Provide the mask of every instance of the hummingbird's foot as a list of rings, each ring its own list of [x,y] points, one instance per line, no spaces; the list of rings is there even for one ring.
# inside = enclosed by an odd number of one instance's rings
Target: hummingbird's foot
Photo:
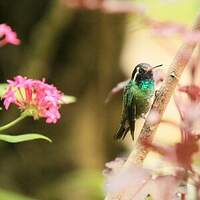
[[[160,90],[156,90],[155,93],[155,97],[158,97],[159,95]]]

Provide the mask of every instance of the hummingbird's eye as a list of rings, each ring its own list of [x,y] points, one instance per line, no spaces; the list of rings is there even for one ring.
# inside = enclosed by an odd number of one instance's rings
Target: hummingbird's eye
[[[145,70],[142,68],[140,68],[139,71],[139,73],[145,73]]]

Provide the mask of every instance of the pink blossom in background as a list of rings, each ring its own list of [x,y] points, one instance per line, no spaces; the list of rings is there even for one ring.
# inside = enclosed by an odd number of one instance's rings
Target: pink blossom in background
[[[192,159],[194,154],[198,152],[199,150],[198,144],[199,136],[189,133],[187,133],[187,138],[181,140],[183,141],[180,142],[173,146],[165,146],[157,144],[148,144],[149,148],[153,151],[157,152],[162,155],[163,155],[164,159],[169,161],[177,166],[178,166],[185,170],[192,170],[193,159],[192,161]]]
[[[82,9],[95,10],[99,10],[106,13],[132,13],[140,15],[144,15],[145,11],[144,6],[138,4],[134,2],[127,0],[125,1],[111,0],[72,0],[63,0],[64,3],[69,7],[75,9]]]
[[[64,4],[65,2],[69,8],[70,7],[76,9],[76,8],[83,9],[87,9],[91,10],[98,9],[100,7],[102,0],[64,0]]]
[[[184,39],[187,41],[194,42],[199,42],[200,40],[200,32],[198,31],[189,31],[184,35]]]
[[[174,99],[177,108],[180,116],[181,121],[180,125],[173,122],[168,121],[171,125],[175,125],[180,129],[181,135],[181,141],[172,146],[165,146],[158,144],[146,144],[150,149],[159,153],[167,160],[176,165],[187,171],[188,170],[193,171],[192,164],[193,166],[193,156],[199,152],[199,144],[198,144],[200,137],[199,129],[195,130],[195,126],[194,126],[197,122],[199,125],[200,113],[200,87],[196,85],[188,85],[184,86],[180,86],[178,91],[187,94],[188,98],[184,99],[180,96],[176,95]],[[166,120],[163,122],[168,122]]]
[[[181,86],[179,89],[179,91],[186,93],[191,100],[194,101],[198,101],[199,103],[200,99],[200,87],[197,85],[188,85],[184,86]]]
[[[105,103],[108,103],[111,99],[113,96],[114,95],[120,92],[121,90],[122,92],[127,84],[128,84],[129,80],[125,80],[127,81],[120,82],[113,88],[112,89],[109,93],[105,101]]]
[[[141,168],[141,167],[133,165],[134,166],[131,166],[125,170],[120,170],[118,173],[118,171],[115,173],[111,173],[106,176],[106,181],[105,188],[106,192],[113,194],[116,194],[123,191],[125,196],[124,195],[124,199],[130,199],[140,191],[149,180],[151,180],[151,175],[150,170]]]
[[[116,159],[112,161],[106,163],[105,166],[106,167],[103,171],[103,175],[107,176],[113,174],[115,174],[120,171],[121,167],[122,167],[126,160],[125,158],[117,157],[118,158],[114,158]]]
[[[179,185],[180,181],[176,176],[170,175],[159,175],[151,170],[133,164],[125,169],[121,170],[121,168],[125,160],[117,157],[115,160],[108,163],[106,163],[106,173],[104,173],[106,180],[105,187],[106,193],[108,193],[115,197],[123,195],[123,199],[138,200],[144,200],[149,195],[155,200],[171,200],[175,197],[178,190]],[[109,167],[109,172],[108,170]]]
[[[144,23],[148,26],[155,35],[163,37],[169,37],[177,35],[182,37],[185,41],[189,41],[190,42],[195,43],[200,41],[200,32],[191,30],[184,24],[182,24],[170,21],[160,21],[153,19],[152,19],[149,17],[145,17],[144,19]]]
[[[145,24],[149,26],[153,32],[153,33],[158,35],[167,37],[171,36],[175,34],[185,35],[189,31],[185,25],[173,22],[167,21],[159,21],[154,19],[148,18],[145,19]]]
[[[132,1],[124,1],[112,0],[106,1],[108,0],[104,0],[102,3],[102,7],[101,10],[106,13],[133,13],[142,16],[145,14],[146,10],[144,6],[144,5],[139,4]]]
[[[13,31],[10,26],[9,26],[5,24],[0,24],[0,47],[5,46],[7,44],[19,45],[20,43],[20,39],[18,39],[16,32]]]
[[[160,122],[161,118],[160,120],[160,114],[156,111],[153,110],[151,111],[150,112],[146,119],[147,120],[149,124],[154,125]]]
[[[45,83],[45,80],[42,81],[38,80],[28,79],[27,77],[17,76],[12,80],[8,80],[9,85],[7,90],[3,97],[4,101],[4,105],[6,109],[8,109],[11,103],[12,103],[18,106],[21,110],[34,117],[34,119],[42,118],[46,118],[46,122],[49,123],[56,123],[57,121],[60,117],[59,109],[62,102],[62,97],[64,96],[55,86]]]

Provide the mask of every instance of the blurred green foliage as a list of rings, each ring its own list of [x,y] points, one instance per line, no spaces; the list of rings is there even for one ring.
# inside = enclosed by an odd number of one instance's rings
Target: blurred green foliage
[[[51,200],[57,199],[64,200],[68,199],[79,200],[80,198],[90,200],[102,200],[104,195],[103,194],[103,178],[102,174],[98,171],[90,170],[82,170],[80,171],[74,171],[67,175],[66,175],[60,180],[48,186],[48,193],[41,191],[40,195],[42,199],[46,199]]]
[[[142,4],[146,7],[147,15],[148,15],[156,19],[163,20],[167,20],[176,22],[180,22],[182,23],[191,25],[191,24],[194,20],[195,17],[198,13],[200,4],[199,0],[152,0],[136,0],[135,2],[141,3]]]
[[[13,192],[1,189],[0,190],[0,199],[3,200],[34,200],[34,199],[27,197],[24,196]]]

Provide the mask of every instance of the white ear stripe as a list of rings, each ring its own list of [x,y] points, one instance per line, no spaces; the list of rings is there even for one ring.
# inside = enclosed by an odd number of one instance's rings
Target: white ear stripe
[[[136,78],[139,73],[139,71],[140,67],[137,67],[136,72],[134,75],[133,79],[131,79],[135,81]]]

